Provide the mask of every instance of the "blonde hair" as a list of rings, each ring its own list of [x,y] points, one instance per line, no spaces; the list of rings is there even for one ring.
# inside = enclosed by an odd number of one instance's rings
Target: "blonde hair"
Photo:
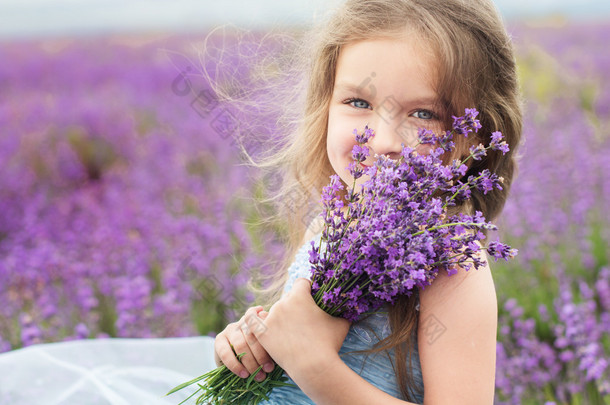
[[[288,121],[293,129],[289,136],[270,148],[270,153],[251,163],[262,169],[273,169],[282,174],[280,185],[266,202],[275,202],[276,212],[269,220],[280,219],[286,223],[287,251],[284,259],[274,274],[253,279],[250,288],[259,294],[258,302],[268,307],[279,299],[288,276],[286,268],[303,242],[308,220],[314,216],[320,191],[333,173],[326,151],[326,139],[329,103],[333,91],[337,62],[342,47],[352,42],[377,38],[400,37],[406,31],[431,44],[438,63],[437,89],[440,104],[445,108],[446,126],[450,125],[452,115],[463,115],[465,108],[476,107],[483,127],[475,137],[457,140],[459,155],[472,143],[488,143],[492,131],[502,131],[512,151],[505,155],[493,152],[470,167],[466,177],[487,168],[504,178],[503,190],[496,190],[485,195],[474,191],[469,205],[462,210],[479,210],[491,221],[500,213],[506,200],[516,167],[515,150],[519,143],[522,129],[521,103],[512,44],[494,5],[490,0],[347,0],[332,16],[323,27],[317,27],[300,41],[312,47],[301,54],[308,55],[309,63],[299,65],[306,70],[303,89],[306,99],[293,98],[304,108],[301,118],[293,116]],[[388,310],[392,333],[366,353],[395,349],[397,383],[405,399],[410,399],[414,388],[413,377],[408,366],[414,347],[413,335],[418,325],[417,294],[402,298]],[[263,288],[254,287],[269,280],[271,284]]]

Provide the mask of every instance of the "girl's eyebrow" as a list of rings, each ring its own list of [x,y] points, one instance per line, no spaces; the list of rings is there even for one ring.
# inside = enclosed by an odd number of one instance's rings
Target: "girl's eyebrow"
[[[351,82],[335,82],[335,90],[351,92],[354,92],[360,95],[364,93],[372,94],[369,88],[370,83],[367,83],[367,80],[365,79],[358,85]]]

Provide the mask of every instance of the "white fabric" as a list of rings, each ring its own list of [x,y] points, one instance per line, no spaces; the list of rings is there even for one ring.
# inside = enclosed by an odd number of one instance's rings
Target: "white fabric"
[[[195,391],[198,387],[188,387],[167,397],[166,393],[174,387],[216,367],[213,354],[214,337],[148,339],[110,339],[84,340],[36,345],[5,353],[0,355],[0,405],[7,405],[150,405],[176,405]],[[195,403],[195,398],[187,403]]]

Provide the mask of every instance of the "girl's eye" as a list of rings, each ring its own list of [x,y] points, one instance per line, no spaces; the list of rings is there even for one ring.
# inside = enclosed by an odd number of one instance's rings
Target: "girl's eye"
[[[419,110],[412,114],[412,116],[413,116],[420,119],[426,120],[430,120],[436,118],[436,115],[432,112],[428,110]]]
[[[366,101],[361,99],[353,98],[345,101],[344,103],[352,106],[359,109],[368,109],[370,108],[370,104]]]

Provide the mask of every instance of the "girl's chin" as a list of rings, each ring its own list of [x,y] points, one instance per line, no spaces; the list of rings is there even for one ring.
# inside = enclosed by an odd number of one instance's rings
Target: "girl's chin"
[[[346,189],[351,189],[354,183],[354,181],[353,177],[349,176],[350,177],[341,177],[342,180],[346,187]],[[366,174],[356,180],[356,186],[355,190],[359,192],[359,186],[361,185],[369,179],[370,178]]]

